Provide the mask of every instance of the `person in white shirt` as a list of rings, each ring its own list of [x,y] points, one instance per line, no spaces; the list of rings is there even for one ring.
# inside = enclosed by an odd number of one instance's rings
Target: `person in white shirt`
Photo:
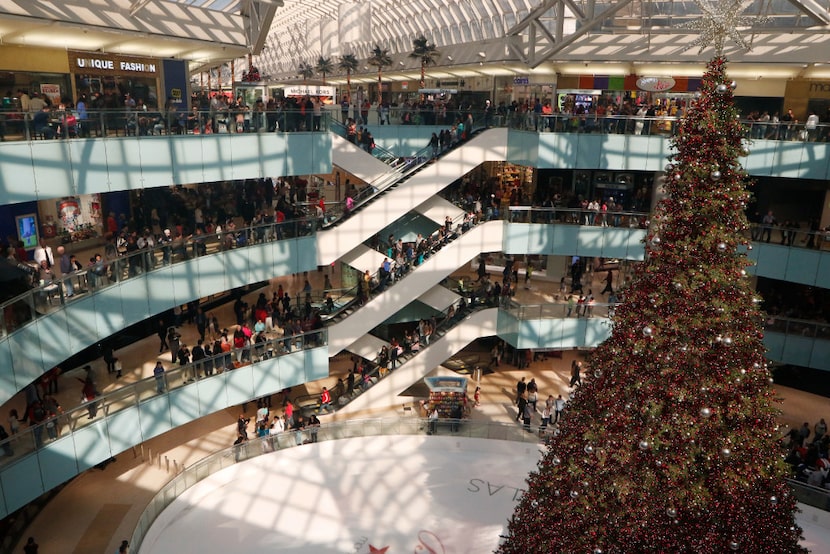
[[[555,409],[552,424],[558,423],[558,422],[565,407],[566,402],[563,398],[562,395],[558,395],[554,402],[554,407]]]
[[[819,117],[811,110],[805,123],[806,140],[812,142],[816,140],[817,136],[817,127],[819,123]]]
[[[35,248],[34,253],[34,261],[40,265],[43,261],[47,261],[47,265],[50,269],[54,264],[54,258],[51,247],[46,244],[44,239],[41,238],[38,247]]]

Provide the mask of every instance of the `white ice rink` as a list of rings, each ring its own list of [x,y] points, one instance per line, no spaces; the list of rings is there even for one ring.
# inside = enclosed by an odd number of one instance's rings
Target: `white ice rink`
[[[237,464],[210,476],[180,496],[159,517],[149,531],[139,551],[143,554],[180,554],[185,551],[206,554],[259,554],[266,552],[317,554],[483,554],[495,550],[528,475],[539,459],[539,446],[527,443],[442,436],[377,436],[324,442],[280,451]],[[805,534],[805,545],[816,554],[830,554],[830,514],[807,507],[800,518]]]

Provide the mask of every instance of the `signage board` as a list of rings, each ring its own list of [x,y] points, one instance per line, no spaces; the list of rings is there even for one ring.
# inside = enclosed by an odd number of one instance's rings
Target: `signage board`
[[[424,88],[417,91],[421,94],[431,94],[435,95],[450,94],[457,94],[457,89],[433,88]]]
[[[288,85],[284,87],[283,92],[284,96],[318,96],[333,97],[335,94],[335,86],[304,85],[300,84],[301,85]]]
[[[637,87],[641,90],[651,92],[662,92],[670,90],[675,86],[676,82],[673,78],[667,77],[639,77],[636,82]]]
[[[134,75],[157,76],[162,69],[158,59],[96,52],[85,52],[68,50],[70,72],[74,73],[94,75]]]

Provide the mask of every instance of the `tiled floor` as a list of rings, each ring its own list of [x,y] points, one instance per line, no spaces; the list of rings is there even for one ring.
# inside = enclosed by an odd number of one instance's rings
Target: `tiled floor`
[[[190,465],[210,453],[229,446],[234,440],[238,410],[228,410],[200,419],[121,454],[103,470],[92,469],[74,479],[45,508],[24,535],[35,536],[44,553],[71,552],[80,554],[115,551],[123,538],[129,537],[142,511],[153,495],[180,467]],[[516,382],[523,376],[534,377],[539,385],[540,398],[560,394],[567,395],[570,361],[581,353],[567,350],[560,358],[541,359],[522,371],[505,363],[482,378],[481,406],[473,409],[471,418],[507,422],[515,420],[514,394]],[[150,375],[157,358],[169,364],[169,352],[157,357],[158,338],[154,335],[116,352],[124,366],[125,376],[119,381],[107,374],[104,363],[100,359],[93,364],[101,390],[105,392]],[[782,399],[782,425],[797,425],[807,420],[811,425],[821,417],[830,417],[828,399],[793,389],[776,387]],[[547,280],[537,272],[529,287],[519,286],[517,300],[525,304],[553,302],[558,292],[558,278]],[[343,376],[350,365],[345,355],[333,360],[329,379],[293,389],[292,396],[319,392],[322,386],[332,386],[338,377]],[[77,405],[80,387],[72,373],[61,378],[59,399],[65,407]],[[301,289],[305,278],[303,274],[274,280],[266,292],[268,298],[280,283],[291,292]],[[401,402],[392,405],[375,407],[364,415],[385,415],[402,414]],[[221,326],[228,326],[233,319],[230,304],[216,310]],[[180,330],[184,341],[194,345],[197,335],[194,325],[184,325]],[[313,271],[307,275],[315,289],[323,288],[324,273]],[[23,409],[26,401],[19,395],[4,407],[6,411],[12,407]],[[595,277],[594,290],[602,290],[602,274]],[[474,271],[468,266],[457,274],[471,275]],[[330,278],[336,288],[339,283],[339,275],[335,274]],[[257,292],[248,296],[249,303],[257,299]],[[336,414],[322,417],[324,424],[327,418],[338,419]],[[255,405],[249,404],[247,408],[249,414],[255,410]],[[14,551],[22,550],[22,543]]]

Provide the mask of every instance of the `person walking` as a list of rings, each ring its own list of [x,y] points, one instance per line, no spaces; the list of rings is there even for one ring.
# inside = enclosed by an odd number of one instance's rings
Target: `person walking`
[[[156,381],[157,391],[159,394],[165,392],[165,381],[164,377],[165,371],[161,361],[157,361],[157,362],[153,370],[153,374]]]
[[[554,413],[553,420],[552,424],[555,424],[559,422],[566,403],[561,394],[554,400]]]
[[[571,367],[571,374],[570,387],[574,387],[577,383],[581,385],[581,362],[574,360]]]

